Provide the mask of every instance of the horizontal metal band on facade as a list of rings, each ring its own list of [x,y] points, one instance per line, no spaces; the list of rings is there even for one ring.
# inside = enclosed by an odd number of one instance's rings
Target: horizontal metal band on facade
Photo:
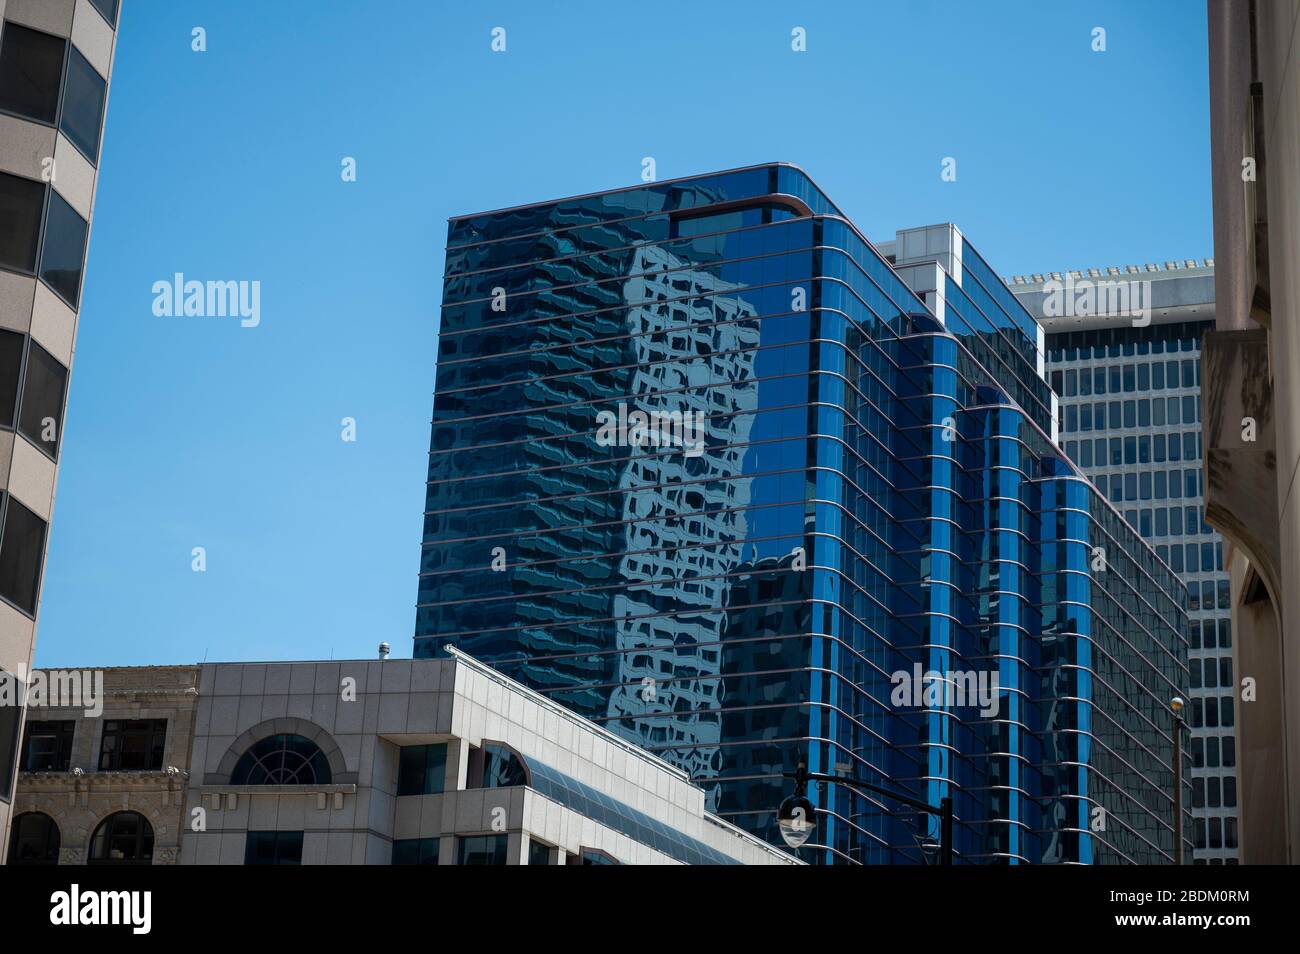
[[[1095,521],[1094,516],[1090,513],[1083,511],[1076,511],[1091,520],[1104,536],[1107,543],[1115,545],[1115,551],[1122,554],[1127,551],[1120,545],[1120,541],[1111,536],[1108,530]],[[841,509],[844,514],[852,521],[858,522],[855,514],[845,508],[842,504],[837,501],[826,500],[817,498],[806,498],[806,503],[834,506]],[[812,467],[807,470],[815,471],[827,470],[852,484],[853,483],[843,472],[833,471],[819,467]],[[949,487],[943,486],[937,486],[929,488],[922,488],[926,490],[939,491],[956,494],[956,491]],[[1071,541],[1067,538],[1062,538],[1059,542],[1076,542],[1082,545],[1089,546],[1093,545],[1091,541]],[[875,533],[872,529],[859,522],[860,528],[868,534],[874,537]],[[1139,592],[1139,598],[1150,608],[1164,619],[1163,615],[1146,601]],[[897,521],[901,519],[895,515],[889,514],[890,519]],[[839,542],[847,546],[850,545],[842,538],[837,538]],[[882,545],[893,545],[886,541],[882,540],[877,541]],[[854,553],[861,559],[865,560],[867,559],[855,550]],[[855,486],[855,488],[860,495],[865,493],[862,489]],[[544,532],[554,532],[554,528],[546,528]],[[1148,576],[1147,578],[1154,585],[1156,580]],[[1140,567],[1135,566],[1133,569],[1138,572],[1142,572]],[[884,574],[884,571],[876,567],[878,573]],[[790,505],[798,502],[796,501],[789,501]],[[1055,479],[1070,479],[1068,478],[1052,478]],[[989,532],[987,529],[979,532]],[[1119,516],[1116,510],[1115,515]],[[853,448],[848,448],[851,452]],[[1164,622],[1168,623],[1167,618]]]
[[[556,206],[644,190],[648,188],[664,189],[690,182],[699,182],[701,178],[699,174],[640,183],[624,187],[586,193],[557,200],[545,200],[478,212],[448,217],[450,224],[552,206]],[[829,207],[835,207],[825,195],[797,165],[785,162],[760,163],[718,171],[711,176],[716,179],[737,176],[745,173],[766,172],[772,170],[787,169],[799,175],[815,188],[819,196]],[[777,195],[807,207],[803,199],[790,193],[766,193],[762,195]],[[546,234],[551,230],[542,230],[534,233],[524,233],[523,238],[536,234]],[[462,243],[472,245],[481,242]]]
[[[903,616],[891,611],[877,600],[873,595],[860,588],[854,580],[843,573],[836,567],[827,567],[810,562],[809,569],[826,573],[835,573],[851,587],[857,587],[863,596],[877,603],[879,611],[895,620],[918,619],[918,620],[931,619],[941,614],[931,611],[920,611],[916,613],[907,613]],[[641,615],[597,617],[590,617],[584,620],[584,624],[614,623],[614,621],[661,619],[665,617],[688,615],[697,615],[702,612],[721,612],[724,608],[713,608],[689,607],[670,612],[648,613]],[[487,630],[478,629],[468,630],[460,630],[460,632],[438,634],[437,638],[450,638],[468,636],[490,632],[508,632],[512,629],[525,630],[532,632],[571,625],[564,620],[558,623],[546,624],[523,624],[510,628]],[[1023,600],[1027,608],[1039,608],[1045,606],[1059,606],[1063,604],[1067,606],[1078,606],[1082,612],[1092,612],[1092,607],[1083,603],[1076,603],[1072,600],[1066,599],[1056,603],[1035,603],[1030,600]],[[1097,617],[1095,623],[1099,624],[1108,631],[1109,636],[1118,638],[1133,651],[1138,654],[1137,650],[1102,617]],[[1153,633],[1134,619],[1134,625],[1149,638],[1151,638],[1154,646],[1162,648]],[[512,599],[524,602],[538,594],[525,593],[502,598],[508,602]],[[798,600],[791,600],[787,602],[775,603],[780,605],[819,602],[818,598],[811,597]],[[842,612],[850,612],[841,602],[828,605]],[[954,625],[962,626],[958,616],[949,615],[945,617]],[[1063,569],[1055,573],[1078,573],[1088,577],[1088,574],[1072,569]],[[871,627],[854,616],[853,620],[871,633]],[[1086,634],[1074,633],[1061,633],[1057,636],[1086,636]],[[742,604],[738,606],[727,607],[727,610],[740,610],[747,607]],[[746,576],[746,573],[737,573],[730,576]],[[1096,641],[1097,636],[1088,636],[1092,641]],[[876,634],[876,638],[884,642],[884,638]],[[839,541],[845,546],[850,546],[843,541]],[[575,590],[577,594],[585,590]],[[815,634],[815,636],[824,636],[824,634]],[[583,655],[590,655],[588,651]]]
[[[743,379],[712,381],[707,384],[658,389],[649,394],[664,395],[719,388],[745,387],[765,381],[813,375],[831,375],[841,380],[858,394],[861,401],[889,418],[853,378],[833,368],[810,367],[777,375],[757,376]],[[841,348],[848,360],[862,368],[858,380],[871,377],[877,390],[896,401],[902,400],[889,383],[841,341],[813,336],[803,341],[773,343],[725,352],[711,352],[707,357],[731,356],[790,348],[815,343]],[[599,399],[536,405],[527,409],[530,414],[587,406],[595,407],[648,396],[640,391],[604,396]],[[934,361],[916,365],[901,365],[881,350],[882,357],[889,361],[894,372],[902,374],[910,370],[944,368],[954,372],[972,393],[981,383],[964,379],[960,364],[949,365]],[[433,418],[433,426],[441,426],[457,422],[490,420],[526,413],[514,409],[507,411],[450,418]],[[566,372],[520,380],[514,384],[536,384],[589,377],[592,370]],[[673,358],[657,362],[631,363],[602,367],[599,371],[619,371],[659,365],[672,366],[697,360]],[[486,384],[462,388],[435,391],[435,396],[462,395],[470,391],[498,392],[500,385]],[[961,344],[953,336],[938,332],[927,332],[909,336],[908,340],[935,337]],[[817,307],[812,312],[837,315],[851,321],[845,313],[833,308]],[[987,405],[1009,410],[1019,410],[1013,405]],[[943,399],[952,400],[953,395],[935,394]]]
[[[664,218],[670,222],[709,217],[716,211],[743,211],[754,204],[755,199],[738,199],[678,210],[657,210],[593,222],[584,222],[526,233],[514,234],[497,238],[461,244],[453,243],[447,245],[447,251],[461,253],[475,249],[480,249],[509,242],[520,243],[533,239],[548,237],[564,239],[572,236],[574,232],[597,231],[608,231],[631,222],[645,222]],[[788,219],[711,233],[697,233],[691,237],[710,237],[735,231],[768,227],[786,222],[808,220],[816,214],[807,204],[797,197],[781,193],[766,193],[756,201],[764,203],[770,200],[778,204],[784,202],[795,215]],[[451,221],[462,220],[476,216],[452,217]],[[459,275],[463,272],[451,272],[450,275]]]
[[[748,286],[740,288],[714,292],[712,296],[688,295],[677,298],[669,298],[655,302],[655,307],[671,305],[675,302],[689,302],[705,297],[722,297],[733,296],[743,290],[748,291],[755,291],[768,288],[785,286],[800,287],[800,283],[805,281],[809,283],[837,283],[843,286],[858,300],[860,304],[870,312],[883,327],[887,327],[887,322],[858,295],[856,288],[849,282],[834,276],[822,274],[810,276],[806,279],[790,279],[785,281]],[[944,337],[958,342],[971,360],[979,363],[973,354],[966,347],[961,335],[955,335],[949,329],[941,332],[933,332],[936,336]],[[1029,387],[1029,381],[1021,376],[1019,372],[1004,362],[1001,357],[993,353],[992,357],[1023,386]],[[498,329],[510,327],[511,323],[476,325],[472,330],[476,332],[487,334]],[[585,312],[558,315],[547,317],[544,321],[553,321],[570,319],[589,314],[599,314],[600,310],[593,312]],[[897,308],[897,304],[888,295],[866,272],[859,269],[864,279],[872,283],[876,290],[883,295]],[[850,254],[842,249],[829,246],[817,246],[815,250],[837,252],[847,256]],[[977,337],[979,333],[962,318],[963,324],[967,324],[968,329]],[[459,304],[468,304],[463,302],[459,303],[443,304],[444,311]],[[1036,384],[1046,384],[1036,374],[1031,379]],[[689,266],[681,270],[694,273],[699,269]],[[592,283],[578,283],[570,287],[576,288],[585,287]],[[1037,402],[1041,410],[1051,410],[1040,401]],[[625,310],[626,306],[616,306],[609,311]],[[544,290],[548,292],[559,289],[566,286],[557,286]],[[893,340],[901,340],[911,335],[898,335]],[[474,300],[478,303],[492,300],[489,298]],[[448,330],[448,336],[458,333],[453,330]],[[454,393],[453,391],[435,392],[438,393]],[[848,320],[853,321],[851,316],[845,315]],[[815,310],[836,310],[820,308]],[[873,340],[868,333],[867,340]],[[922,310],[928,312],[921,303]],[[761,317],[756,316],[756,320],[761,321]],[[993,327],[996,332],[995,322]],[[612,281],[620,279],[609,279]]]

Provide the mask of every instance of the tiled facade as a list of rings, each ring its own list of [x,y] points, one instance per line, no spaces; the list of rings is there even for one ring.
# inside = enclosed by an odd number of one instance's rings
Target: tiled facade
[[[114,55],[118,14],[118,0],[0,0],[0,184],[5,212],[0,227],[0,671],[24,678],[33,661],[45,551],[53,512],[67,383],[73,361],[85,259],[101,158],[100,147]],[[21,732],[21,713],[0,710],[0,838],[8,839],[13,759]]]
[[[286,834],[303,864],[391,864],[407,851],[453,865],[470,853],[508,863],[575,863],[585,857],[641,864],[696,862],[793,865],[797,861],[704,812],[704,794],[679,771],[467,657],[441,659],[203,665],[186,807],[186,818],[202,818],[201,829],[184,833],[181,863],[244,864],[253,844],[282,845]],[[238,784],[241,758],[262,739],[287,735],[305,737],[318,746],[326,762],[312,783]],[[440,755],[438,778],[429,782],[430,793],[400,794],[402,750],[418,752],[432,745]],[[514,752],[527,776],[495,778],[497,785],[484,788],[486,750]]]

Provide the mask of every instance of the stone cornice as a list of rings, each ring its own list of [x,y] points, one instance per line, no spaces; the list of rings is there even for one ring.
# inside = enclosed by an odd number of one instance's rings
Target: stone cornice
[[[187,771],[102,771],[77,773],[70,771],[56,771],[20,772],[18,779],[17,792],[90,791],[117,788],[151,788],[166,791],[176,790],[185,784],[189,776]]]

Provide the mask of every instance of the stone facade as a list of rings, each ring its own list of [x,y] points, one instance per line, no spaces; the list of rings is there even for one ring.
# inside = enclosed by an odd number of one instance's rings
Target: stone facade
[[[93,718],[82,709],[61,707],[29,708],[27,724],[75,721],[70,764],[62,771],[20,771],[14,805],[14,819],[28,812],[41,812],[53,819],[60,833],[59,864],[83,864],[88,860],[91,840],[101,823],[118,811],[131,811],[144,815],[153,830],[153,864],[174,864],[179,860],[182,804],[194,730],[199,669],[193,666],[112,668],[104,670],[103,713]],[[119,720],[167,720],[165,740],[160,767],[148,770],[100,770],[105,722]],[[24,749],[20,769],[27,765],[28,752]]]
[[[1300,683],[1300,646],[1294,624],[1300,613],[1300,495],[1300,297],[1296,263],[1300,258],[1300,127],[1300,0],[1209,0],[1210,119],[1216,271],[1216,331],[1207,337],[1202,371],[1208,521],[1224,534],[1231,588],[1237,685],[1235,722],[1240,762],[1240,856],[1244,863],[1294,863],[1300,860],[1300,693],[1283,691]]]

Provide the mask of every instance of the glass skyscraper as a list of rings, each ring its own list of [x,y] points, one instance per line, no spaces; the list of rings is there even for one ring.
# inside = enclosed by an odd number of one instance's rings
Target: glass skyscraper
[[[1070,273],[1073,282],[1139,281],[1148,284],[1149,323],[1141,324],[1113,316],[1047,317],[1044,313],[1044,285],[1065,280],[1065,274],[1016,276],[1009,286],[1029,311],[1041,320],[1046,332],[1049,379],[1060,400],[1062,446],[1186,584],[1189,592],[1191,697],[1189,709],[1194,853],[1195,863],[1235,863],[1237,848],[1237,787],[1230,596],[1221,538],[1205,521],[1202,479],[1201,391],[1201,336],[1215,326],[1214,263],[1188,261]]]
[[[720,815],[769,839],[798,758],[814,772],[855,775],[933,802],[952,796],[959,862],[1164,862],[1172,856],[1172,773],[1167,700],[1188,688],[1186,589],[1053,442],[1055,398],[1045,378],[1042,330],[955,227],[908,230],[886,245],[872,245],[800,169],[772,164],[456,218],[449,225],[416,628],[416,656],[436,655],[452,644],[690,771]],[[816,862],[919,863],[938,823],[833,783],[808,790],[820,823],[803,856]],[[991,696],[962,695],[977,681]]]

